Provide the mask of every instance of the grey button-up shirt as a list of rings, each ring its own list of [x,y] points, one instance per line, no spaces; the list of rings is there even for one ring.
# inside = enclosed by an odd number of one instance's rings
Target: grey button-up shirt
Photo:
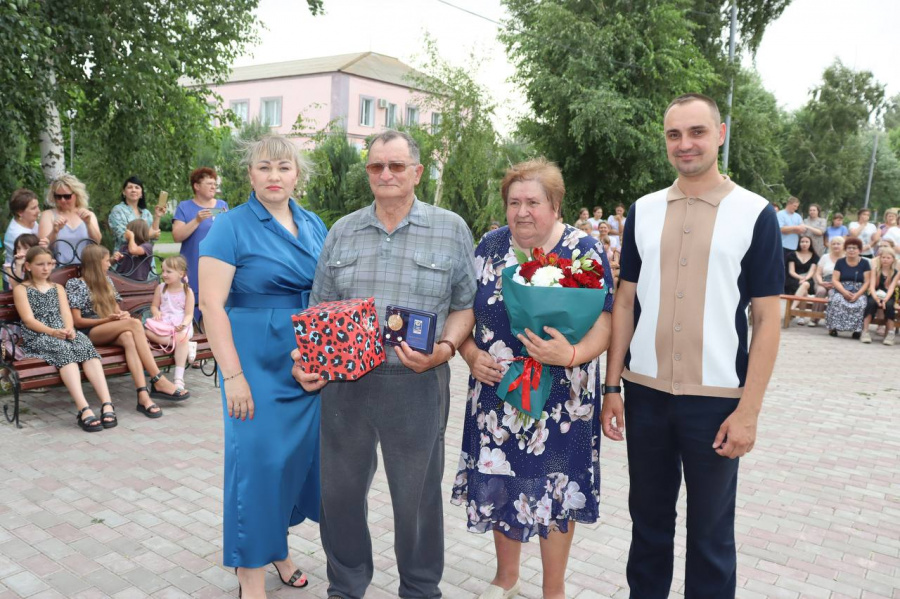
[[[395,305],[437,313],[435,340],[440,338],[448,312],[472,308],[476,287],[473,259],[473,238],[464,220],[455,213],[415,200],[406,218],[390,234],[376,216],[374,203],[340,219],[329,232],[318,261],[310,302],[310,306],[327,301],[374,297],[378,315],[382,325],[387,305]],[[389,364],[401,364],[392,350],[386,352]]]

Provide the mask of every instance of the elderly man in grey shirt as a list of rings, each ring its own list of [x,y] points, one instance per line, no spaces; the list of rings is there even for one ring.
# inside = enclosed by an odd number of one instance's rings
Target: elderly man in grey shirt
[[[419,201],[413,193],[423,171],[416,142],[408,134],[387,130],[370,143],[366,168],[375,203],[340,219],[329,232],[318,262],[310,303],[374,296],[377,310],[382,318],[388,304],[437,313],[435,344],[432,354],[419,353],[404,343],[387,354],[387,362],[358,380],[327,383],[295,366],[294,375],[309,392],[321,388],[321,482],[322,488],[321,539],[328,558],[329,597],[362,598],[374,574],[371,541],[368,529],[366,497],[377,467],[376,446],[380,443],[394,511],[395,550],[400,578],[399,597],[439,597],[444,555],[441,488],[444,458],[443,436],[449,411],[449,361],[475,325],[472,307],[476,288],[471,231],[457,214]]]

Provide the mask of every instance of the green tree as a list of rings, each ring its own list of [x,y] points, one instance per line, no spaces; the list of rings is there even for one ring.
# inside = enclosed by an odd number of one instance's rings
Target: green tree
[[[864,169],[868,159],[860,133],[864,130],[870,118],[882,109],[884,100],[884,87],[875,81],[871,72],[853,70],[838,61],[824,70],[822,84],[813,90],[811,100],[793,116],[782,153],[789,165],[785,179],[789,191],[805,202],[816,202],[831,210],[846,211],[850,208],[861,205],[860,186]]]
[[[886,108],[883,120],[885,129],[888,135],[888,143],[896,155],[900,158],[900,93],[887,100]]]
[[[198,138],[211,134],[209,91],[204,82],[215,82],[226,75],[232,62],[255,37],[254,11],[259,0],[236,0],[224,4],[207,0],[123,0],[114,3],[86,0],[59,2],[15,0],[0,5],[0,82],[9,125],[0,127],[0,146],[5,154],[9,148],[26,147],[25,156],[30,156],[40,140],[40,163],[47,177],[65,168],[62,155],[69,110],[74,112],[77,160],[74,171],[90,181],[92,196],[105,204],[99,211],[118,200],[118,189],[126,176],[136,173],[146,179],[150,191],[182,185]],[[183,85],[185,79],[197,82],[192,88]]]
[[[342,216],[371,203],[371,194],[361,197],[349,192],[348,175],[352,167],[362,161],[359,151],[349,143],[346,131],[338,124],[315,134],[312,139],[315,147],[310,154],[313,164],[313,170],[307,189],[305,200],[309,208],[318,214],[329,227]]]
[[[773,94],[764,88],[757,73],[749,71],[741,71],[736,78],[729,163],[729,174],[736,183],[771,200],[783,199],[787,195],[784,183],[785,162],[781,155],[781,148],[787,116],[779,107]]]
[[[440,123],[431,131],[420,129],[413,133],[421,143],[425,175],[431,176],[431,162],[436,170],[440,170],[440,181],[435,188],[433,202],[458,214],[475,230],[485,229],[491,220],[490,212],[486,211],[492,191],[496,186],[494,167],[497,155],[497,134],[492,123],[495,107],[487,90],[473,80],[472,73],[477,71],[479,61],[473,56],[466,67],[456,67],[441,59],[436,45],[432,39],[426,37],[423,74],[412,77],[411,83],[415,88],[428,91],[417,94],[417,101],[420,105],[440,114]]]
[[[869,201],[869,207],[881,214],[888,208],[900,206],[900,160],[887,142],[887,135],[879,130],[868,128],[860,133],[862,151],[866,159],[857,178],[858,188],[854,195],[858,199],[858,205],[862,206],[868,180],[869,167],[873,144],[876,134],[880,138],[877,150]]]
[[[561,165],[572,204],[611,205],[620,201],[628,203],[657,188],[670,184],[673,176],[665,154],[662,132],[662,115],[669,101],[681,93],[708,89],[722,82],[696,44],[684,42],[693,38],[697,25],[685,16],[692,3],[685,1],[630,0],[566,1],[535,3],[530,0],[503,0],[511,16],[502,37],[533,112],[519,124],[519,132],[540,152]]]

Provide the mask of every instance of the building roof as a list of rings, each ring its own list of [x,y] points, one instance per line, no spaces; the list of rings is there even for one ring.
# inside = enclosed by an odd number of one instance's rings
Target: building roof
[[[366,52],[322,57],[259,65],[237,67],[232,70],[225,83],[231,83],[267,79],[271,79],[340,72],[411,88],[419,87],[412,82],[411,77],[424,77],[424,74],[392,57],[370,51]]]

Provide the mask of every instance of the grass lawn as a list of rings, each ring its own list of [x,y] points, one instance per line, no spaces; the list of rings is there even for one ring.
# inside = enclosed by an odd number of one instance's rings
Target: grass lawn
[[[161,231],[160,236],[156,241],[156,243],[175,243],[172,236],[172,232],[168,231]]]

